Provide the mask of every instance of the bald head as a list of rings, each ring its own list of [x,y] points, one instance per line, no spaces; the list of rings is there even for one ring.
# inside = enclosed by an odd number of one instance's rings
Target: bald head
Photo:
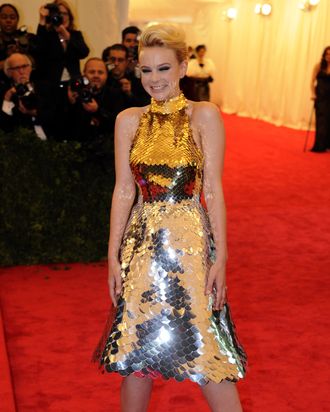
[[[101,89],[106,83],[108,74],[107,73],[107,69],[105,64],[102,59],[98,58],[90,58],[86,63],[84,69],[84,74],[87,78],[92,86],[98,89]]]

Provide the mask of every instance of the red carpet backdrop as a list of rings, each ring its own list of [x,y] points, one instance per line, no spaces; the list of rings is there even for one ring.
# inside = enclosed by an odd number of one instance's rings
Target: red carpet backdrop
[[[280,128],[255,120],[225,116],[227,135],[227,151],[224,180],[225,193],[227,202],[229,251],[228,277],[229,297],[240,338],[250,356],[247,378],[238,384],[245,412],[312,412],[329,411],[329,393],[327,381],[329,361],[329,293],[328,281],[330,270],[330,153],[318,154],[303,152],[305,133],[284,128]],[[107,293],[106,263],[85,265],[81,264],[8,268],[0,271],[0,294],[6,344],[0,340],[1,412],[13,412],[13,405],[8,389],[10,385],[10,374],[4,358],[7,351],[13,384],[13,392],[18,412],[119,412],[119,398],[120,376],[100,374],[90,359],[106,320],[109,301]],[[203,412],[208,410],[199,390],[194,384],[156,381],[149,412]]]

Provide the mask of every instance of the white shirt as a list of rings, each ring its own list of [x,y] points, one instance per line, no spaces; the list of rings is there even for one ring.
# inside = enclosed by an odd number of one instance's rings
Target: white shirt
[[[13,109],[15,106],[14,102],[3,100],[2,109],[3,112],[10,116],[13,116]],[[38,125],[34,124],[34,129],[37,136],[39,138],[42,140],[47,140],[47,137],[41,125]],[[32,121],[34,122],[35,121],[35,117],[32,117]]]
[[[202,68],[199,64],[197,59],[190,59],[188,63],[187,74],[188,77],[197,77],[206,78],[210,76],[214,77],[215,70],[215,66],[212,60],[208,58],[204,58],[204,65]]]

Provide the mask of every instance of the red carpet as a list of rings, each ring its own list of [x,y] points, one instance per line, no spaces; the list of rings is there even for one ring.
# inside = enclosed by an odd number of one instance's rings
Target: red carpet
[[[229,297],[240,338],[249,355],[248,377],[238,385],[245,412],[312,412],[329,411],[328,367],[330,363],[328,346],[329,338],[329,293],[328,281],[330,270],[330,153],[323,154],[303,153],[305,133],[284,128],[278,128],[260,121],[225,116],[228,138],[224,181],[228,212],[229,263],[228,268]],[[102,331],[106,316],[108,302],[105,264],[87,265],[74,264],[69,266],[29,267],[2,269],[0,273],[0,295],[10,363],[18,412],[118,412],[120,378],[115,375],[101,375],[89,361],[92,352]],[[155,382],[150,412],[207,412],[207,407],[197,387],[191,383]],[[13,412],[3,408],[3,385],[0,387],[0,412]]]
[[[0,308],[0,400],[1,410],[7,412],[16,412],[15,402],[12,382],[9,364],[8,360],[7,347],[5,339],[5,333],[3,324],[1,306]]]

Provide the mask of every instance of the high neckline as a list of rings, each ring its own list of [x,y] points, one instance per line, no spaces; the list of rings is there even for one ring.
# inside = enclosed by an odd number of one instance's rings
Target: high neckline
[[[151,99],[150,110],[151,112],[156,113],[165,114],[169,114],[177,112],[187,107],[187,100],[182,92],[179,95],[172,98],[168,100],[160,101],[158,101],[153,98]]]

